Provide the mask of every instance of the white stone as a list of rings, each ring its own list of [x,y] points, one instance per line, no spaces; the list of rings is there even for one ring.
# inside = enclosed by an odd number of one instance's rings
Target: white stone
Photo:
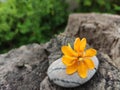
[[[54,82],[52,83],[54,83],[60,86],[69,88],[70,87],[76,87],[81,85],[90,80],[93,76],[98,68],[99,62],[97,57],[95,55],[92,59],[95,65],[95,69],[91,70],[88,71],[88,75],[87,78],[84,79],[79,76],[77,72],[71,75],[66,74],[66,67],[62,62],[61,58],[53,62],[48,69],[47,73],[50,80]]]

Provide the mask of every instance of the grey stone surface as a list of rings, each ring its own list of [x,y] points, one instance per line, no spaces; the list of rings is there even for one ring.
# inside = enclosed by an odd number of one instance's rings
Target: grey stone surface
[[[46,74],[45,70],[46,71],[48,66],[48,62],[47,55],[43,47],[37,44],[33,44],[29,45],[23,46],[17,49],[12,50],[9,52],[5,54],[0,55],[0,90],[39,90],[39,84],[45,76]]]
[[[89,14],[90,13],[86,14],[71,14],[69,17],[68,24],[65,31],[65,34],[69,36],[82,37],[80,38],[85,37],[86,37],[88,41],[89,45],[93,46],[95,48],[101,52],[107,53],[115,62],[118,67],[120,67],[119,63],[120,61],[120,16],[116,15],[104,14],[97,14],[93,13]]]
[[[88,73],[87,77],[83,79],[84,78],[81,78],[78,74],[78,72],[75,73],[71,75],[66,74],[66,67],[63,63],[61,59],[61,58],[55,61],[50,65],[48,69],[47,74],[50,80],[59,86],[64,87],[70,88],[79,86],[89,81],[93,76],[96,72],[98,68],[99,64],[98,58],[95,56],[93,57],[92,58],[93,63],[94,61],[95,69],[89,70]]]

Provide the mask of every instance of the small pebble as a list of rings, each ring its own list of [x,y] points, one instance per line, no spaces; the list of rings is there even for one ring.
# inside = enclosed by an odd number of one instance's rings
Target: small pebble
[[[50,80],[54,82],[52,83],[54,83],[62,87],[68,87],[66,88],[76,87],[81,85],[90,80],[93,76],[98,68],[99,62],[97,57],[95,55],[92,59],[95,65],[95,69],[91,70],[88,71],[88,75],[87,78],[84,79],[79,76],[77,71],[76,73],[75,73],[71,75],[66,74],[66,67],[62,62],[61,58],[53,62],[48,69],[47,73]]]

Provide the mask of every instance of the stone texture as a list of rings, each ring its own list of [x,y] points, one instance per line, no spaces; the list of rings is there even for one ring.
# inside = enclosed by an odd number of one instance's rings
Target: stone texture
[[[71,14],[69,17],[68,24],[66,28],[65,33],[66,34],[70,36],[82,37],[86,37],[88,41],[89,44],[98,50],[108,54],[114,61],[115,59],[116,65],[120,60],[120,16],[115,15],[103,14],[96,14],[93,13],[89,14]],[[119,56],[119,61],[118,59]]]
[[[5,54],[0,55],[0,90],[39,90],[39,84],[45,76],[46,74],[45,70],[46,71],[48,67],[48,62],[47,55],[43,47],[37,44],[30,44],[32,45],[23,46],[17,49],[12,50],[9,52]]]
[[[98,56],[100,63],[99,68],[97,72],[93,77],[91,80],[84,84],[78,87],[74,88],[66,88],[60,87],[52,83],[48,78],[47,76],[41,83],[40,90],[119,90],[120,88],[120,70],[112,63],[111,63],[112,61],[107,54],[101,53],[99,53]],[[49,87],[51,88],[48,88]]]
[[[75,87],[82,85],[90,80],[96,72],[98,68],[99,64],[98,58],[95,56],[91,58],[95,66],[95,69],[90,70],[87,72],[88,74],[86,78],[81,78],[78,74],[78,72],[75,73],[71,75],[66,74],[66,67],[63,63],[61,59],[61,58],[55,61],[50,65],[48,69],[47,74],[50,80],[59,86],[68,88],[72,87],[70,88]]]
[[[9,52],[5,54],[1,54],[0,57],[0,90],[120,90],[120,28],[120,16],[115,15],[101,14],[71,14],[68,21],[68,24],[64,33],[57,36],[45,44],[41,45],[37,44],[26,45],[21,47],[17,49],[14,49]],[[46,74],[47,69],[50,64],[62,56],[61,50],[61,46],[63,45],[67,45],[68,41],[69,42],[73,43],[75,37],[87,37],[88,43],[91,46],[98,50],[98,54],[97,56],[100,62],[99,68],[97,72],[91,80],[87,83],[81,86],[80,87],[67,89],[68,88],[63,88],[53,84],[54,83],[50,82]]]

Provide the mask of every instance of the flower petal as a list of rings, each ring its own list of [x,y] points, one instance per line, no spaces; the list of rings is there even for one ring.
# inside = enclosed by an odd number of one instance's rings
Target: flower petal
[[[69,66],[73,64],[73,61],[77,59],[78,58],[67,56],[68,55],[64,55],[62,58],[62,62],[67,66]]]
[[[74,44],[74,50],[78,52],[79,52],[80,42],[80,38],[76,38]]]
[[[67,46],[62,46],[62,48],[61,49],[64,54],[64,55],[71,56],[78,56],[77,52],[74,51],[71,47]]]
[[[79,51],[84,51],[84,50],[86,46],[86,38],[83,38],[80,43],[79,49],[81,50]]]
[[[94,63],[91,59],[88,59],[84,60],[85,63],[89,69],[94,69],[95,67]]]
[[[78,67],[78,73],[81,78],[86,78],[87,77],[87,73],[88,69],[86,65],[83,61],[80,61],[80,63]]]
[[[94,49],[90,48],[91,49],[86,50],[85,55],[85,57],[92,57],[96,55],[97,53],[98,52]]]
[[[77,70],[78,64],[77,66],[77,62],[78,61],[74,62],[74,64],[70,66],[69,65],[66,69],[66,73],[68,74],[72,74],[76,72]]]

